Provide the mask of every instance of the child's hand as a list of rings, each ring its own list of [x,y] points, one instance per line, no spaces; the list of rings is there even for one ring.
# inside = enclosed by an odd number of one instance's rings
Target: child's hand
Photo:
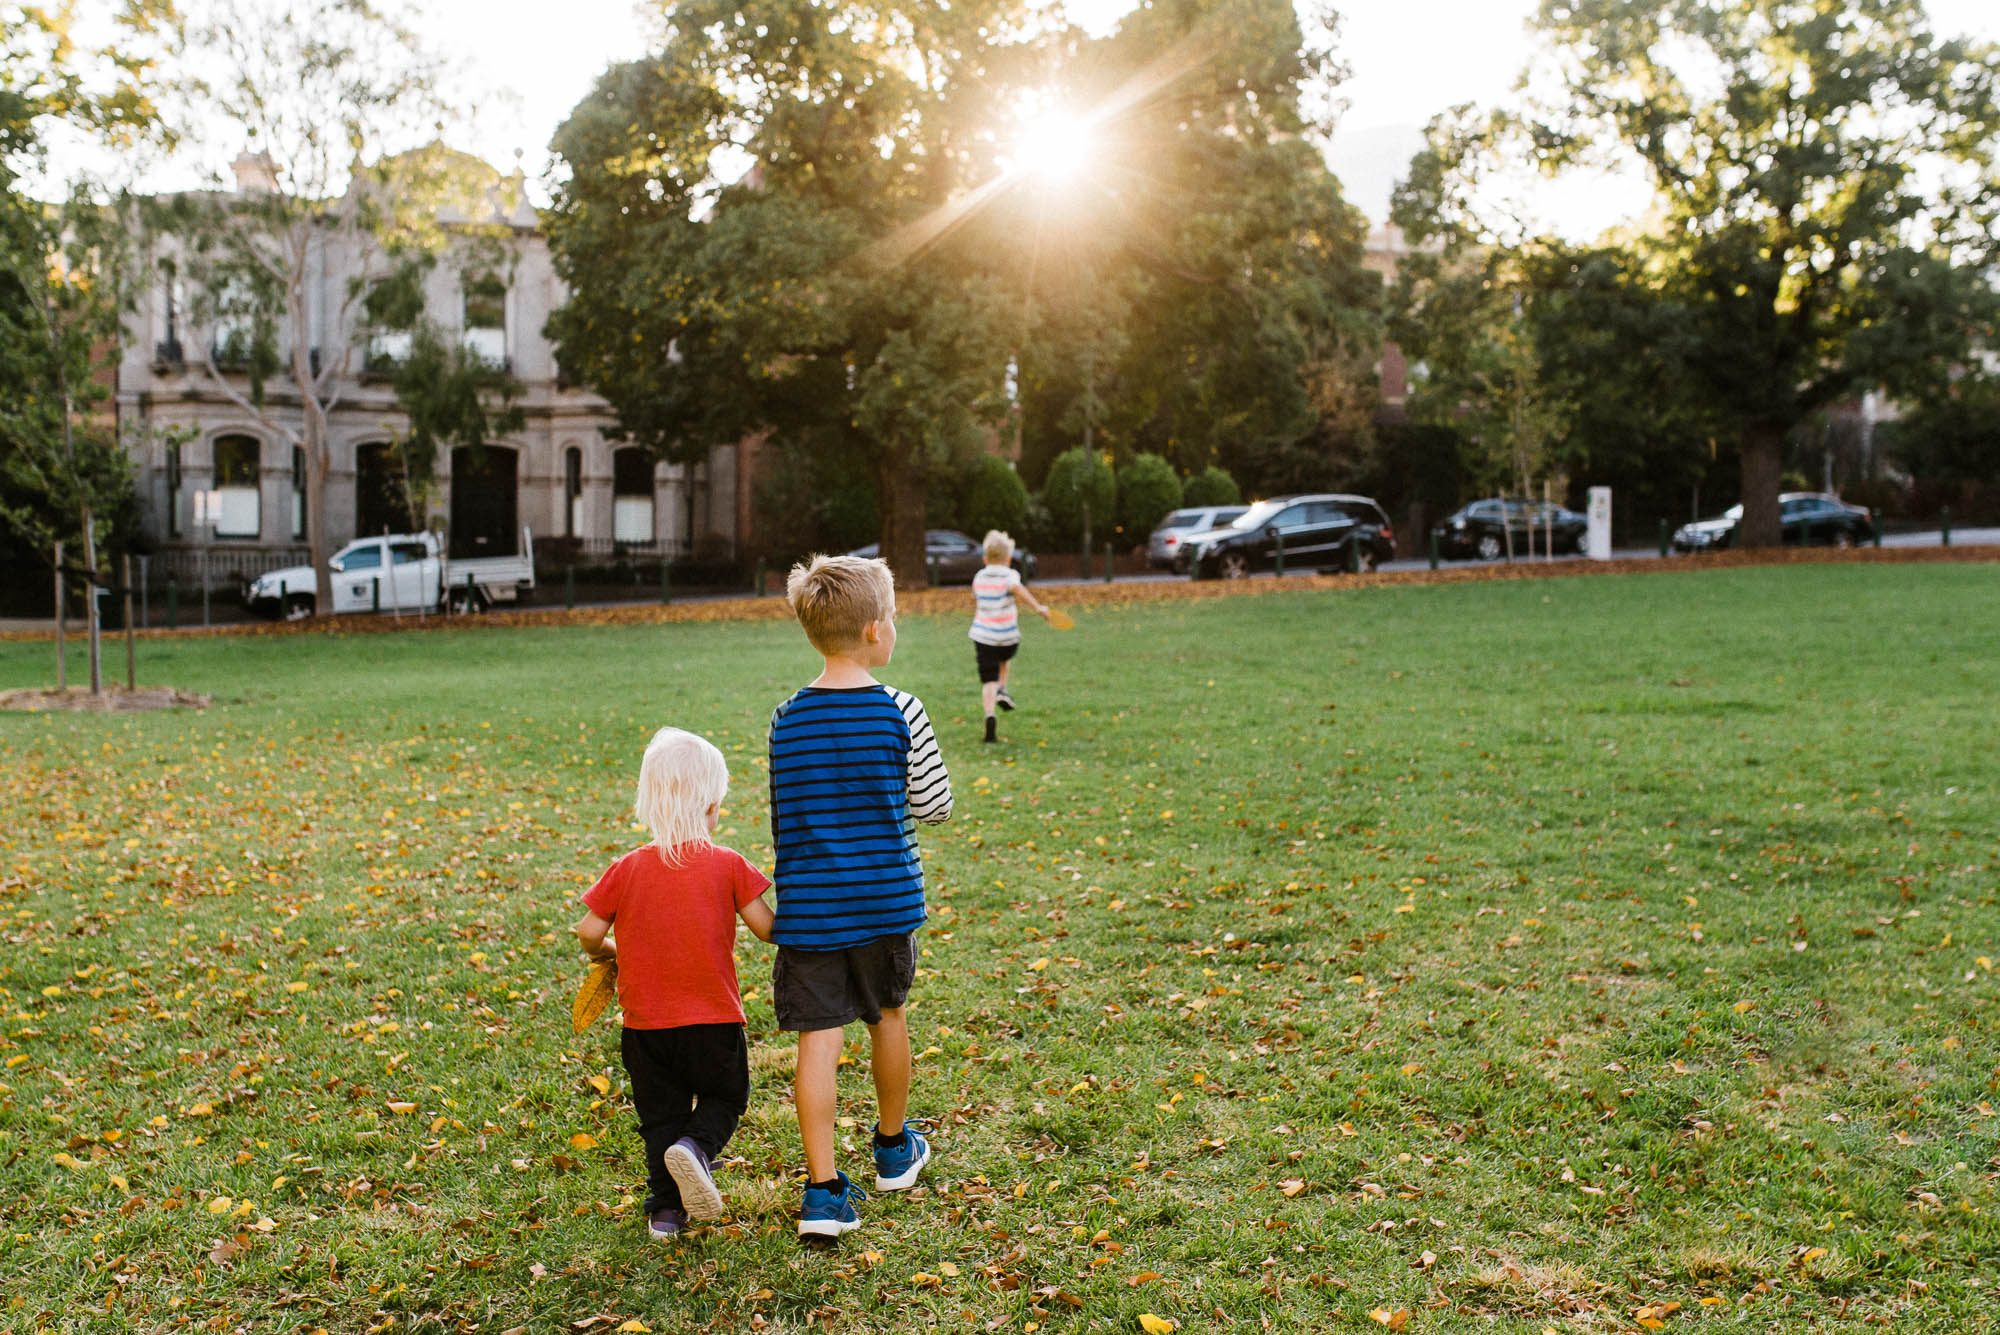
[[[593,963],[616,963],[617,951],[614,943],[607,942],[595,950],[586,950],[587,955]]]

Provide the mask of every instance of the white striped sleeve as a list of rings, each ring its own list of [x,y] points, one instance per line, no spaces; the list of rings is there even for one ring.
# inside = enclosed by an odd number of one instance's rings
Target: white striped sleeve
[[[948,773],[933,729],[922,703],[911,694],[891,690],[892,697],[908,723],[911,738],[907,766],[908,805],[911,816],[921,823],[936,824],[949,820],[953,810],[953,797]]]

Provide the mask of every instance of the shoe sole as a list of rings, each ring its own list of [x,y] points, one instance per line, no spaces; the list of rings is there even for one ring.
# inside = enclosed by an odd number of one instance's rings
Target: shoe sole
[[[681,1235],[680,1230],[662,1232],[654,1229],[649,1225],[648,1231],[651,1238],[662,1241],[677,1241]]]
[[[911,1166],[898,1176],[893,1178],[885,1177],[878,1173],[875,1182],[877,1191],[893,1191],[906,1189],[914,1185],[919,1174],[931,1159],[931,1146],[925,1142],[920,1157]]]
[[[668,1148],[664,1155],[665,1165],[680,1191],[683,1205],[692,1220],[711,1220],[723,1217],[724,1205],[721,1195],[696,1156],[681,1145],[677,1144]]]
[[[860,1227],[860,1220],[850,1221],[828,1220],[800,1220],[798,1224],[798,1234],[803,1237],[837,1237]]]

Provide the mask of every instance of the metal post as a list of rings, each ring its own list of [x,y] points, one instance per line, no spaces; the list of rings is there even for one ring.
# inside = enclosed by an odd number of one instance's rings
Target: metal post
[[[378,614],[381,610],[381,577],[379,573],[373,577],[371,596],[372,611]]]
[[[1878,549],[1881,547],[1882,541],[1881,525],[1878,517],[1871,515],[1871,533],[1873,546]]]
[[[123,621],[127,662],[127,690],[136,690],[136,658],[134,638],[132,583],[132,558],[127,554],[122,558],[123,586]]]
[[[465,585],[464,614],[471,615],[475,609],[474,577],[472,571],[468,570],[466,574]]]
[[[203,626],[210,626],[209,581],[209,553],[205,548],[202,553],[201,571]]]
[[[576,585],[574,563],[566,565],[565,580],[565,600],[566,610],[574,610],[576,602]],[[667,586],[664,572],[666,563],[663,558],[662,567],[663,571],[662,584],[662,601],[666,602]]]
[[[763,557],[761,555],[757,558],[755,567],[756,579],[755,589],[757,598],[766,597],[766,570]]]
[[[661,600],[663,604],[671,602],[671,557],[662,557],[660,574]]]
[[[94,516],[86,518],[85,531],[85,556],[88,569],[86,586],[90,689],[93,696],[101,696],[102,688],[100,577],[95,543]]]
[[[1941,545],[1947,548],[1951,546],[1951,524],[1950,509],[1948,505],[1941,507],[1940,521],[1941,525]]]
[[[1280,529],[1274,532],[1274,571],[1276,576],[1282,578],[1285,572],[1284,560],[1285,556],[1284,532]]]
[[[1436,531],[1432,530],[1429,535],[1429,568],[1435,572],[1439,567],[1440,554],[1439,537]]]
[[[150,629],[150,557],[143,555],[138,558],[140,566],[139,583],[141,628]]]
[[[178,630],[178,587],[176,577],[170,572],[167,585],[167,617],[169,630]]]
[[[59,692],[66,690],[66,592],[63,568],[63,543],[57,542],[54,548],[55,564],[54,577],[57,663],[57,688]]]
[[[1104,582],[1111,583],[1114,577],[1114,543],[1108,539],[1105,544],[1105,561]]]
[[[1349,572],[1356,574],[1361,573],[1360,536],[1358,529],[1350,531],[1348,543],[1348,564]]]
[[[1669,521],[1663,517],[1659,522],[1659,555],[1663,558],[1668,555],[1670,544],[1670,534]]]

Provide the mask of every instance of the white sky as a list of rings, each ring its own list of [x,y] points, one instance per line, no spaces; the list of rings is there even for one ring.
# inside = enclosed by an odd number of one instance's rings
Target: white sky
[[[1421,128],[1434,114],[1463,101],[1490,107],[1506,99],[1533,50],[1525,28],[1536,0],[1334,0],[1343,10],[1339,50],[1353,74],[1340,91],[1349,104],[1329,157],[1350,198],[1376,220],[1385,217],[1390,188],[1420,144]],[[441,48],[466,65],[479,86],[516,95],[483,111],[469,146],[500,167],[510,167],[517,148],[531,177],[542,173],[552,132],[608,63],[640,54],[644,50],[634,0],[567,0],[553,8],[541,0],[425,0],[421,24]],[[1549,190],[1545,205],[1565,233],[1591,236],[1643,205],[1645,192],[1634,183],[1584,181]],[[1928,0],[1935,31],[2000,39],[2000,5],[1990,0]],[[1087,25],[1103,29],[1132,7],[1129,0],[1071,0],[1071,10]]]
[[[1490,107],[1506,99],[1533,50],[1524,27],[1537,0],[1334,0],[1344,11],[1338,50],[1353,74],[1339,91],[1348,104],[1329,157],[1350,198],[1377,221],[1385,216],[1390,189],[1418,147],[1423,124],[1448,106],[1467,101]],[[439,50],[461,67],[482,110],[462,137],[467,148],[504,170],[512,167],[517,150],[531,179],[543,175],[553,132],[607,64],[644,54],[636,0],[421,0],[417,22]],[[1615,181],[1573,182],[1537,196],[1548,217],[1571,235],[1592,236],[1644,204],[1643,188]],[[1928,0],[1935,31],[2000,40],[2000,5],[1991,0]],[[1070,9],[1087,25],[1102,30],[1131,8],[1131,0],[1070,0]]]

